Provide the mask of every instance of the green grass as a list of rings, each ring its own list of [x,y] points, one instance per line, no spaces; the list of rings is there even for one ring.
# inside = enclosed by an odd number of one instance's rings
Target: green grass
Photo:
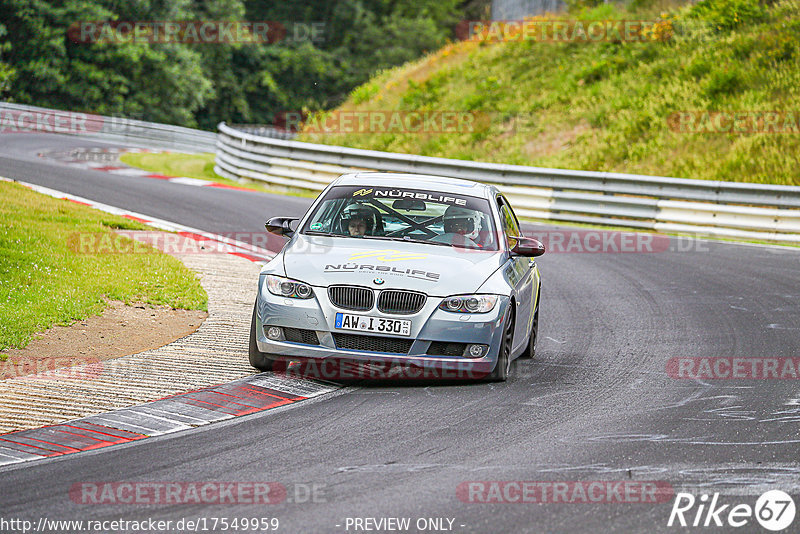
[[[207,153],[192,154],[186,153],[164,152],[162,153],[125,153],[120,157],[120,161],[127,165],[167,176],[195,178],[263,192],[285,194],[314,198],[318,194],[296,189],[267,187],[254,181],[239,182],[220,176],[214,172],[215,153]]]
[[[693,6],[662,3],[667,11],[655,11],[653,0],[634,1],[640,11],[629,12],[610,4],[572,14],[568,18],[595,19],[658,20],[662,39],[645,42],[547,43],[536,42],[454,43],[424,59],[381,73],[353,92],[341,110],[466,110],[489,114],[489,121],[473,131],[443,134],[389,133],[304,134],[300,140],[362,148],[461,159],[562,168],[745,182],[800,185],[796,154],[800,153],[800,133],[758,133],[744,134],[675,132],[667,121],[673,113],[684,111],[791,111],[800,116],[800,3],[796,0],[779,0],[771,4],[749,0],[706,0]]]
[[[190,154],[186,153],[162,152],[164,153],[125,153],[119,158],[125,164],[152,172],[177,177],[189,177],[233,185],[242,186],[237,182],[221,177],[214,172],[214,165],[215,155],[211,153]]]
[[[54,199],[31,191],[17,184],[0,182],[0,266],[0,349],[24,347],[35,334],[55,325],[67,325],[103,311],[108,300],[119,300],[130,304],[138,302],[184,309],[207,309],[207,296],[194,273],[173,257],[157,252],[145,254],[78,254],[70,244],[80,232],[110,233],[115,229],[149,229],[139,223],[62,200]]]

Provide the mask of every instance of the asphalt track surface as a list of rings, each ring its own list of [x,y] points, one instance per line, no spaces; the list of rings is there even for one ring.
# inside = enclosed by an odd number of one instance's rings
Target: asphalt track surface
[[[346,532],[347,518],[397,518],[453,518],[453,532],[666,532],[686,530],[667,525],[674,498],[659,504],[627,503],[492,504],[463,502],[457,495],[459,484],[470,481],[660,481],[695,495],[720,493],[720,504],[753,504],[765,490],[780,489],[800,500],[800,389],[798,380],[677,380],[666,375],[667,362],[673,357],[798,357],[800,351],[800,254],[796,250],[688,240],[677,250],[654,253],[547,254],[537,260],[543,279],[540,338],[536,359],[519,361],[504,384],[372,384],[352,386],[319,400],[133,444],[0,469],[0,506],[3,518],[100,519],[277,517],[281,532]],[[38,150],[96,145],[84,140],[58,136],[8,135],[0,136],[0,174],[213,232],[260,231],[267,216],[301,214],[310,200],[196,187],[64,167],[36,156]],[[273,505],[81,505],[69,499],[71,484],[88,481],[278,481],[289,489],[290,499]],[[297,484],[320,485],[316,503],[293,497]],[[752,518],[746,527],[699,527],[691,531],[760,531]],[[798,531],[799,517],[787,531]],[[693,521],[697,505],[685,517]]]

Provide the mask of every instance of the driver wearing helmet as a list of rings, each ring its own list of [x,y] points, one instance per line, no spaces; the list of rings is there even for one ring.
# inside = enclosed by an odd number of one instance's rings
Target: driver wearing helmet
[[[343,223],[342,228],[347,231],[350,236],[359,237],[366,235],[372,235],[374,226],[372,213],[368,210],[358,205],[349,206],[343,211],[342,218]]]
[[[444,234],[431,239],[431,241],[440,242],[469,247],[479,247],[475,240],[478,237],[481,226],[481,215],[474,210],[455,206],[448,207],[443,216],[443,220]]]

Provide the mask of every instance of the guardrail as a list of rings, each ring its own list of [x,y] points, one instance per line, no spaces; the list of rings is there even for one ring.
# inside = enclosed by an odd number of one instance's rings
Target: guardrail
[[[231,124],[229,126],[237,130],[256,136],[279,139],[290,140],[295,138],[296,134],[290,131],[272,126],[266,125],[242,124]]]
[[[0,133],[7,132],[55,133],[74,135],[107,141],[114,141],[138,147],[164,149],[187,152],[214,152],[216,143],[216,133],[169,125],[154,123],[120,117],[113,117],[83,113],[63,111],[6,102],[0,102]]]
[[[782,242],[800,242],[800,187],[685,179],[614,173],[553,169],[447,159],[358,149],[267,138],[242,131],[221,123],[217,142],[216,173],[234,179],[250,179],[278,186],[320,191],[334,178],[344,173],[356,171],[384,171],[436,175],[467,179],[494,184],[512,201],[519,215],[538,219],[640,228],[673,233],[686,233]]]

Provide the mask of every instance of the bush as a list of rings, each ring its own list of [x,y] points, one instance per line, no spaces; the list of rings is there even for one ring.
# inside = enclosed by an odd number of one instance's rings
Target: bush
[[[741,89],[743,85],[742,80],[742,73],[737,67],[726,67],[721,70],[716,70],[712,72],[705,86],[704,94],[712,99],[717,99],[722,96],[726,95],[730,95]]]
[[[752,0],[705,0],[694,5],[691,9],[689,17],[697,19],[708,23],[718,31],[728,31],[740,26],[764,20],[767,11],[759,2]]]
[[[352,91],[350,98],[353,104],[357,105],[371,99],[379,93],[379,87],[373,83],[368,83],[358,87]]]
[[[565,0],[565,3],[569,12],[572,13],[578,12],[594,8],[604,3],[604,0]]]

